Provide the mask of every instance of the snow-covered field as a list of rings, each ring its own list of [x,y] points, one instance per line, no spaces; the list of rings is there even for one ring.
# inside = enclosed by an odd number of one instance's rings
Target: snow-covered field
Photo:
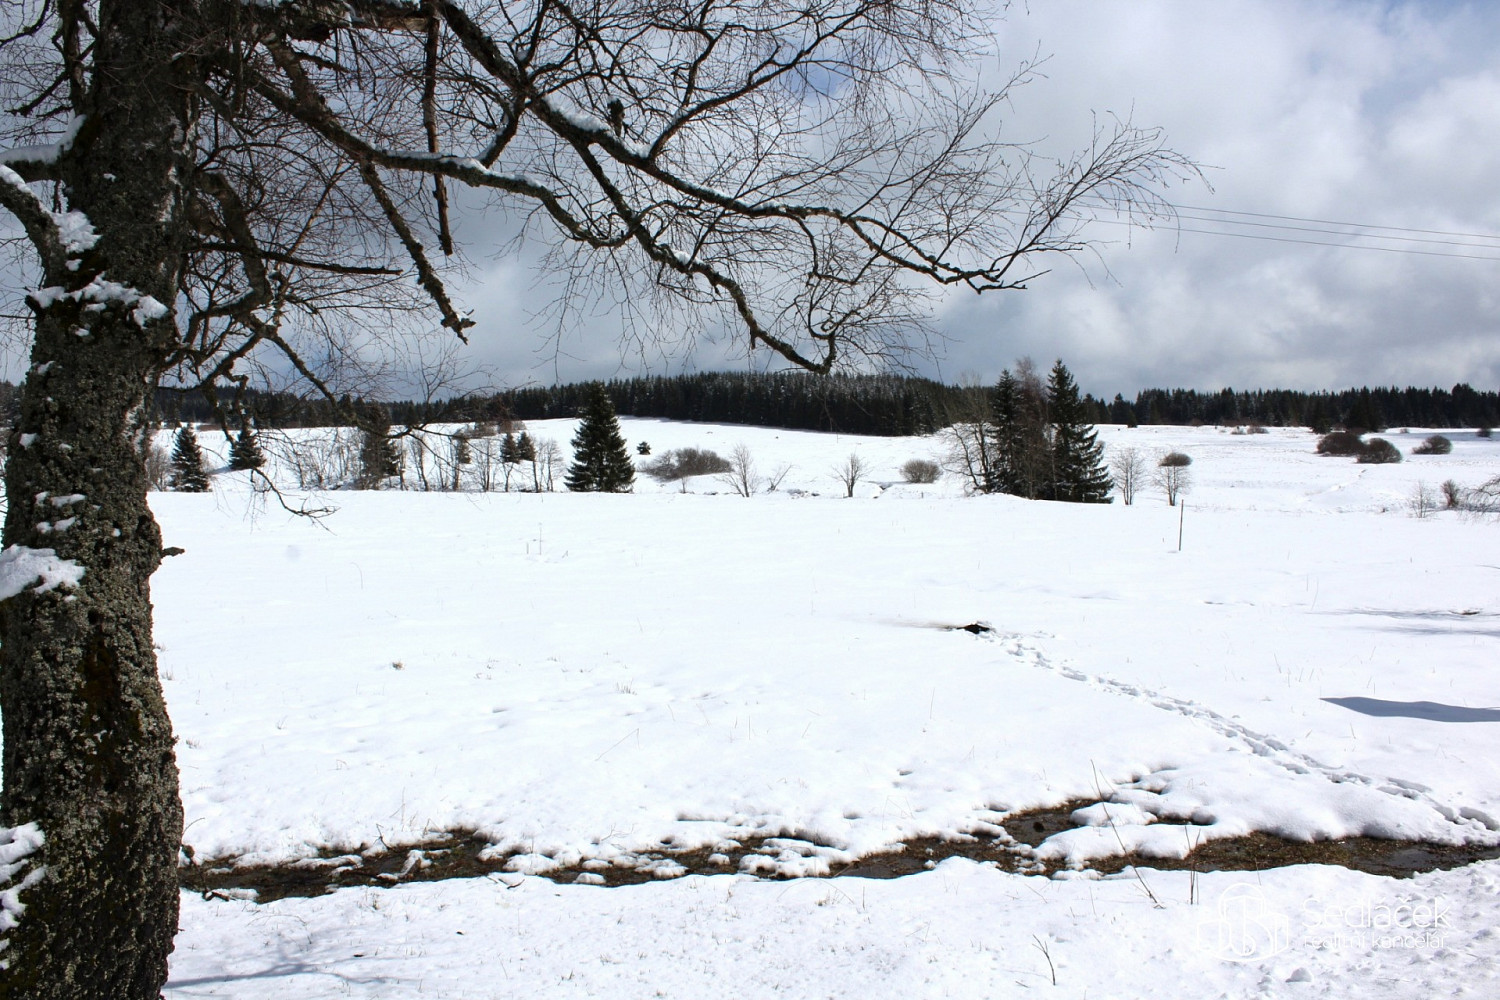
[[[742,499],[711,477],[662,487],[642,477],[634,495],[337,492],[310,498],[338,510],[318,524],[290,516],[225,473],[211,495],[154,494],[168,545],[184,547],[154,578],[160,662],[177,731],[189,843],[197,856],[283,862],[325,851],[417,844],[444,829],[476,829],[502,852],[522,851],[514,875],[375,888],[263,904],[186,895],[168,997],[994,997],[1495,996],[1500,862],[1398,880],[1319,866],[1201,875],[1145,869],[1103,879],[1023,877],[955,858],[905,879],[758,880],[728,871],[617,888],[559,883],[524,873],[760,833],[815,842],[778,860],[782,873],[818,873],[910,838],[983,829],[1007,812],[1080,798],[1109,800],[1041,850],[1076,862],[1129,849],[1177,857],[1198,841],[1259,830],[1312,840],[1363,834],[1453,843],[1500,843],[1500,675],[1500,524],[1444,512],[1414,518],[1409,499],[1449,478],[1469,487],[1500,473],[1500,443],[1453,431],[1451,456],[1409,456],[1427,431],[1385,435],[1409,457],[1390,467],[1316,456],[1307,431],[1238,436],[1216,428],[1103,428],[1106,443],[1194,457],[1185,513],[1148,490],[1135,505],[1075,506],[963,495],[957,478],[907,486],[896,471],[908,458],[941,458],[940,439],[879,439],[624,419],[625,436],[654,448],[749,446],[763,473],[790,466],[777,492]],[[848,500],[832,469],[856,452],[870,472]],[[567,446],[573,422],[553,420],[528,429]],[[986,636],[949,629],[975,621],[994,627]]]

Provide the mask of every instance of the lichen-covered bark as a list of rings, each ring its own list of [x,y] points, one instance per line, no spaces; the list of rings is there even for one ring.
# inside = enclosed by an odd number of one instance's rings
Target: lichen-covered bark
[[[0,605],[0,701],[4,730],[4,781],[0,825],[36,822],[47,838],[39,854],[47,874],[21,897],[27,907],[6,951],[10,967],[0,975],[0,997],[33,1000],[154,1000],[160,996],[177,921],[176,862],[182,827],[171,729],[157,675],[152,643],[149,579],[161,559],[161,536],[145,500],[147,486],[133,424],[174,337],[173,320],[143,297],[173,303],[182,256],[180,184],[192,106],[181,83],[183,40],[179,3],[106,2],[100,8],[99,88],[73,151],[63,161],[67,206],[88,215],[99,240],[43,279],[63,291],[37,297],[36,338],[7,469],[4,544],[50,549],[86,570],[77,587],[24,592]]]

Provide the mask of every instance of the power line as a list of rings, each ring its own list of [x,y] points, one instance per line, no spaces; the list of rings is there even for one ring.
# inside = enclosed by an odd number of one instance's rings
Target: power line
[[[1342,249],[1365,250],[1401,254],[1481,260],[1500,261],[1500,256],[1454,253],[1399,247],[1378,246],[1315,240],[1290,237],[1281,237],[1262,234],[1229,232],[1178,227],[1178,231],[1235,238],[1330,247]],[[1470,244],[1455,244],[1463,247]],[[1112,222],[1115,220],[1098,220]]]
[[[1358,239],[1372,239],[1447,246],[1466,247],[1500,250],[1500,244],[1471,243],[1454,240],[1434,239],[1416,236],[1397,236],[1309,226],[1292,226],[1227,219],[1180,213],[1176,217],[1192,221],[1296,232],[1308,232],[1352,237]],[[1431,232],[1424,230],[1405,230],[1411,232]]]
[[[1292,233],[1309,233],[1342,236],[1355,240],[1381,240],[1439,246],[1500,251],[1500,236],[1485,234],[1463,233],[1406,227],[1383,226],[1227,209],[1168,204],[1164,206],[1177,213],[1177,218],[1215,225],[1249,227]],[[1178,232],[1274,242],[1440,257],[1500,261],[1500,255],[1457,253],[1400,246],[1386,246],[1312,239],[1296,236],[1177,226],[1170,227]],[[1239,219],[1206,217],[1183,212],[1207,212],[1267,219],[1312,223],[1317,226],[1298,226],[1251,222]],[[1429,239],[1424,237],[1443,235],[1497,241],[1494,245],[1469,243],[1456,240]],[[1349,231],[1361,228],[1378,229],[1396,233],[1419,233],[1425,236],[1388,236],[1381,233]],[[1094,221],[1106,224],[1133,226],[1137,224],[1121,219],[1095,218]],[[1092,207],[1114,209],[1113,205],[1101,201]],[[1315,228],[1324,225],[1346,227],[1341,229]]]
[[[1233,238],[1328,247],[1343,249],[1362,250],[1401,254],[1495,261],[1500,262],[1500,256],[1442,252],[1404,247],[1391,247],[1308,239],[1297,237],[1203,229],[1176,226],[1171,229],[1177,232],[1209,235]],[[1139,228],[1137,225],[1126,220],[1104,219],[1094,219],[1093,222]],[[1473,246],[1470,244],[1453,244],[1457,246]]]
[[[1458,232],[1368,224],[1237,210],[1185,205],[1173,205],[1172,208],[1182,211],[1214,212],[1224,214],[1289,221],[1341,226],[1363,229],[1377,229],[1398,232],[1409,232],[1429,235],[1450,236],[1500,241],[1500,235]]]

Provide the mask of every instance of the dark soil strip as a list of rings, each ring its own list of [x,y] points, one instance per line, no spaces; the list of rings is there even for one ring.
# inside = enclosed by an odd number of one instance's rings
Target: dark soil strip
[[[180,868],[182,887],[209,896],[226,897],[253,889],[256,902],[321,895],[340,887],[379,886],[490,875],[518,877],[506,869],[514,855],[483,856],[489,842],[471,831],[457,829],[410,849],[373,848],[357,854],[330,854],[274,866],[237,866],[232,859],[212,860]],[[1300,864],[1331,864],[1380,875],[1400,877],[1500,858],[1500,847],[1456,847],[1419,842],[1360,838],[1307,843],[1257,833],[1238,838],[1208,841],[1184,858],[1155,858],[1129,854],[1093,861],[1088,868],[1109,875],[1133,866],[1163,870],[1246,871]],[[1070,814],[1090,802],[1079,801],[1052,808],[1009,814],[999,837],[990,832],[950,839],[926,838],[908,840],[896,850],[867,856],[830,872],[829,877],[895,878],[924,871],[953,856],[992,863],[1009,872],[1049,875],[1065,866],[1036,859],[1033,849],[1054,834],[1077,827]],[[724,874],[740,872],[745,858],[773,859],[787,851],[811,855],[820,845],[805,839],[782,837],[749,837],[710,849],[676,850],[664,844],[662,850],[614,862],[592,861],[544,873],[551,881],[615,886],[638,884],[689,874]]]

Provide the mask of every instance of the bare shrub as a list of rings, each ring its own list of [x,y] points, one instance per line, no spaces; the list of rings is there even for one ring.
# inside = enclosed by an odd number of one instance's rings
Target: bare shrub
[[[703,475],[719,475],[731,471],[731,463],[712,450],[689,447],[665,452],[642,468],[645,473],[660,482],[668,482]]]
[[[1268,429],[1263,425],[1257,422],[1252,422],[1246,426],[1246,433],[1252,435],[1263,435],[1269,433]]]
[[[1358,435],[1348,431],[1334,431],[1323,436],[1319,441],[1316,448],[1318,454],[1323,455],[1344,457],[1360,455],[1365,450],[1365,445]]]
[[[1450,454],[1452,450],[1452,441],[1443,435],[1431,435],[1411,451],[1415,455],[1443,455]]]
[[[772,473],[765,478],[765,484],[768,492],[773,492],[777,491],[784,480],[790,473],[793,468],[792,464],[784,463],[776,468]]]
[[[912,459],[904,463],[900,470],[905,482],[913,484],[928,484],[935,483],[940,476],[941,470],[938,464],[932,461],[924,459]]]
[[[1440,509],[1438,495],[1423,482],[1419,481],[1408,499],[1407,506],[1412,515],[1419,519],[1423,519]]]
[[[1476,433],[1477,437],[1487,439],[1491,437],[1493,432],[1491,427],[1486,426],[1480,426]]]
[[[1110,467],[1114,482],[1125,505],[1133,505],[1134,498],[1146,481],[1147,471],[1147,457],[1138,449],[1132,446],[1126,446],[1115,449],[1110,460]]]
[[[1162,490],[1168,500],[1170,506],[1176,506],[1178,500],[1191,489],[1191,475],[1188,469],[1192,462],[1192,458],[1184,453],[1174,451],[1160,457],[1153,479],[1158,488]]]
[[[1399,463],[1402,459],[1402,454],[1398,448],[1385,439],[1376,437],[1369,440],[1356,458],[1358,464],[1392,464]]]
[[[1452,510],[1459,509],[1462,504],[1462,490],[1454,480],[1448,479],[1442,483],[1440,488],[1442,493],[1445,508]]]

